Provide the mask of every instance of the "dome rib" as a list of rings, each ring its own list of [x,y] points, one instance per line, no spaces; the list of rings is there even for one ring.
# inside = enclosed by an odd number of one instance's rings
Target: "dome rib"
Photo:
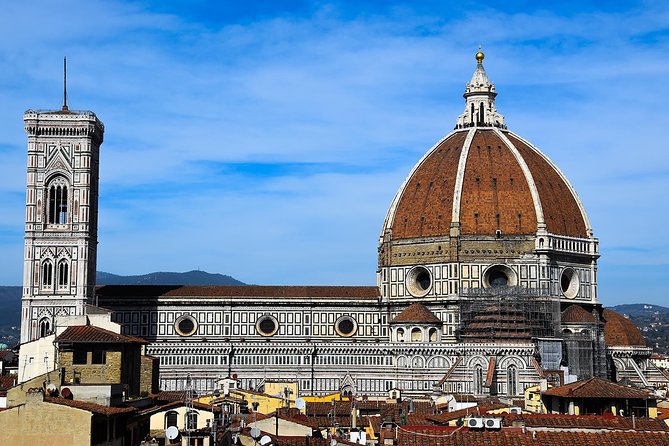
[[[387,231],[392,230],[392,239],[435,236],[446,234],[450,231],[452,200],[454,195],[453,190],[456,180],[458,161],[463,143],[467,135],[467,131],[456,131],[446,136],[431,148],[414,167],[405,180],[395,196],[387,215],[380,238],[381,244]],[[440,152],[443,156],[431,156]],[[416,198],[420,203],[417,207]]]
[[[465,169],[459,213],[460,231],[462,235],[493,235],[498,230],[507,235],[531,235],[537,232],[536,212],[529,186],[516,157],[493,129],[477,129],[472,141]]]
[[[460,225],[460,217],[461,201],[464,178],[466,171],[466,166],[470,148],[476,132],[476,129],[470,129],[467,134],[458,163],[458,167],[453,196],[453,203],[451,221],[451,225],[455,224],[459,229]]]
[[[545,228],[545,222],[542,204],[539,195],[533,176],[527,164],[521,155],[518,150],[502,131],[495,129],[495,131],[513,154],[519,164],[529,188],[533,201],[535,209],[537,225],[537,232],[538,232]]]
[[[527,163],[533,176],[544,213],[546,228],[549,233],[569,236],[586,238],[592,236],[592,230],[583,206],[576,192],[559,168],[540,151],[527,141],[513,133],[508,132],[507,136]],[[565,200],[565,192],[571,196],[572,200]],[[537,181],[536,175],[541,174],[542,181]]]

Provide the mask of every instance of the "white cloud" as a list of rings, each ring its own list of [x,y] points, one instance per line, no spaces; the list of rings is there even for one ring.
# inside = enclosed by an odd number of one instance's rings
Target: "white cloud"
[[[3,145],[0,202],[25,188],[25,141],[19,116],[28,107],[58,107],[61,93],[60,61],[63,54],[70,56],[70,106],[94,109],[106,125],[106,141],[102,147],[100,267],[121,273],[199,267],[231,274],[254,283],[373,282],[376,258],[376,237],[391,198],[411,166],[432,144],[451,129],[462,107],[461,93],[474,67],[472,52],[483,42],[488,73],[498,86],[498,106],[512,129],[542,148],[567,174],[583,199],[607,257],[624,260],[622,253],[606,253],[606,246],[667,247],[661,224],[669,213],[658,201],[658,191],[669,190],[667,176],[644,179],[644,173],[666,164],[663,80],[668,73],[666,30],[669,22],[666,6],[653,4],[618,12],[572,13],[508,13],[492,9],[430,16],[407,7],[380,14],[344,14],[334,6],[323,6],[310,16],[285,15],[235,23],[205,24],[172,14],[156,13],[136,2],[67,2],[6,5],[6,25],[0,31],[0,91]],[[258,186],[257,178],[239,176],[230,194],[216,186],[230,178],[211,178],[205,162],[332,163],[357,167],[355,175],[338,172],[271,179]],[[652,249],[633,255],[635,263],[667,263],[666,249]],[[8,209],[7,224],[16,225],[23,220],[23,207]],[[1,282],[18,283],[16,271],[0,274]],[[159,192],[182,187],[180,195]],[[299,271],[302,277],[293,279],[289,271]]]

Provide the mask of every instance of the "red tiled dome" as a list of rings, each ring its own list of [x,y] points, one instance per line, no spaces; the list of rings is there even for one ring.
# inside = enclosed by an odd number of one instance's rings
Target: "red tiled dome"
[[[593,323],[597,322],[595,316],[591,313],[587,311],[582,307],[578,305],[571,305],[562,312],[562,323]]]
[[[414,303],[405,309],[390,321],[391,324],[402,323],[410,323],[433,324],[439,325],[443,322],[428,309],[423,305],[419,303]]]
[[[603,314],[605,321],[605,342],[607,346],[646,346],[645,339],[636,325],[631,321],[619,313],[609,309],[604,309]]]
[[[586,215],[575,192],[556,166],[537,149],[519,137],[504,129],[486,127],[456,130],[433,147],[414,168],[396,195],[386,220],[385,230],[389,230],[392,239],[448,236],[452,222],[459,223],[462,235],[490,235],[499,230],[506,235],[531,235],[544,225],[548,233],[578,237],[589,237],[590,226]]]

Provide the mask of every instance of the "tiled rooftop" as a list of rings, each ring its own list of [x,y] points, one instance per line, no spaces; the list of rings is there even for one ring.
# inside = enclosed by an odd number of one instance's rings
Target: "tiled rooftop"
[[[594,323],[597,321],[594,315],[586,310],[582,307],[578,305],[573,304],[566,309],[562,312],[562,323]]]
[[[98,327],[86,325],[80,326],[70,326],[56,338],[56,342],[61,343],[103,343],[108,344],[131,343],[136,343],[147,344],[147,341],[141,338],[123,335]]]
[[[96,292],[101,298],[163,297],[198,297],[263,298],[306,298],[377,299],[380,295],[377,287],[373,286],[257,286],[253,285],[239,286],[234,285],[216,286],[145,285],[104,285],[97,287]]]
[[[574,415],[550,414],[504,414],[504,426],[510,426],[517,421],[522,422],[527,427],[543,427],[557,429],[596,429],[619,430],[660,431],[669,432],[669,426],[660,419],[642,418],[636,418],[633,421],[630,417],[587,415],[578,416]]]
[[[543,392],[543,395],[554,396],[568,398],[601,398],[624,399],[652,399],[656,398],[652,393],[646,390],[630,387],[604,380],[596,377],[586,379],[558,387],[551,388]]]
[[[431,324],[440,324],[443,322],[428,309],[423,305],[419,303],[414,303],[405,309],[390,321],[391,324],[398,323],[408,323]]]
[[[582,446],[669,446],[669,433],[657,432],[594,432],[572,431],[512,431],[504,430],[496,432],[490,431],[475,432],[464,429],[454,432],[449,430],[439,431],[431,429],[399,429],[398,445],[425,446]]]
[[[603,316],[606,322],[605,327],[605,342],[607,346],[646,346],[645,339],[636,325],[631,321],[615,311],[608,309],[604,309]]]
[[[133,412],[137,409],[130,407],[113,407],[101,405],[89,402],[53,397],[45,397],[45,401],[50,403],[62,405],[85,410],[102,415],[114,415]]]

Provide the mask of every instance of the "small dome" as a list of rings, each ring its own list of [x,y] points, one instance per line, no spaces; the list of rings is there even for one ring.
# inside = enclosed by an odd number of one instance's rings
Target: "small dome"
[[[391,324],[406,323],[412,323],[436,325],[440,325],[442,321],[428,309],[423,305],[419,303],[414,303],[408,307],[390,321]]]
[[[562,323],[564,324],[577,323],[595,323],[598,321],[593,314],[587,311],[582,307],[578,305],[571,305],[562,312]]]
[[[609,309],[604,309],[603,314],[605,321],[605,342],[607,346],[646,346],[645,339],[636,325],[631,321],[619,313]]]

